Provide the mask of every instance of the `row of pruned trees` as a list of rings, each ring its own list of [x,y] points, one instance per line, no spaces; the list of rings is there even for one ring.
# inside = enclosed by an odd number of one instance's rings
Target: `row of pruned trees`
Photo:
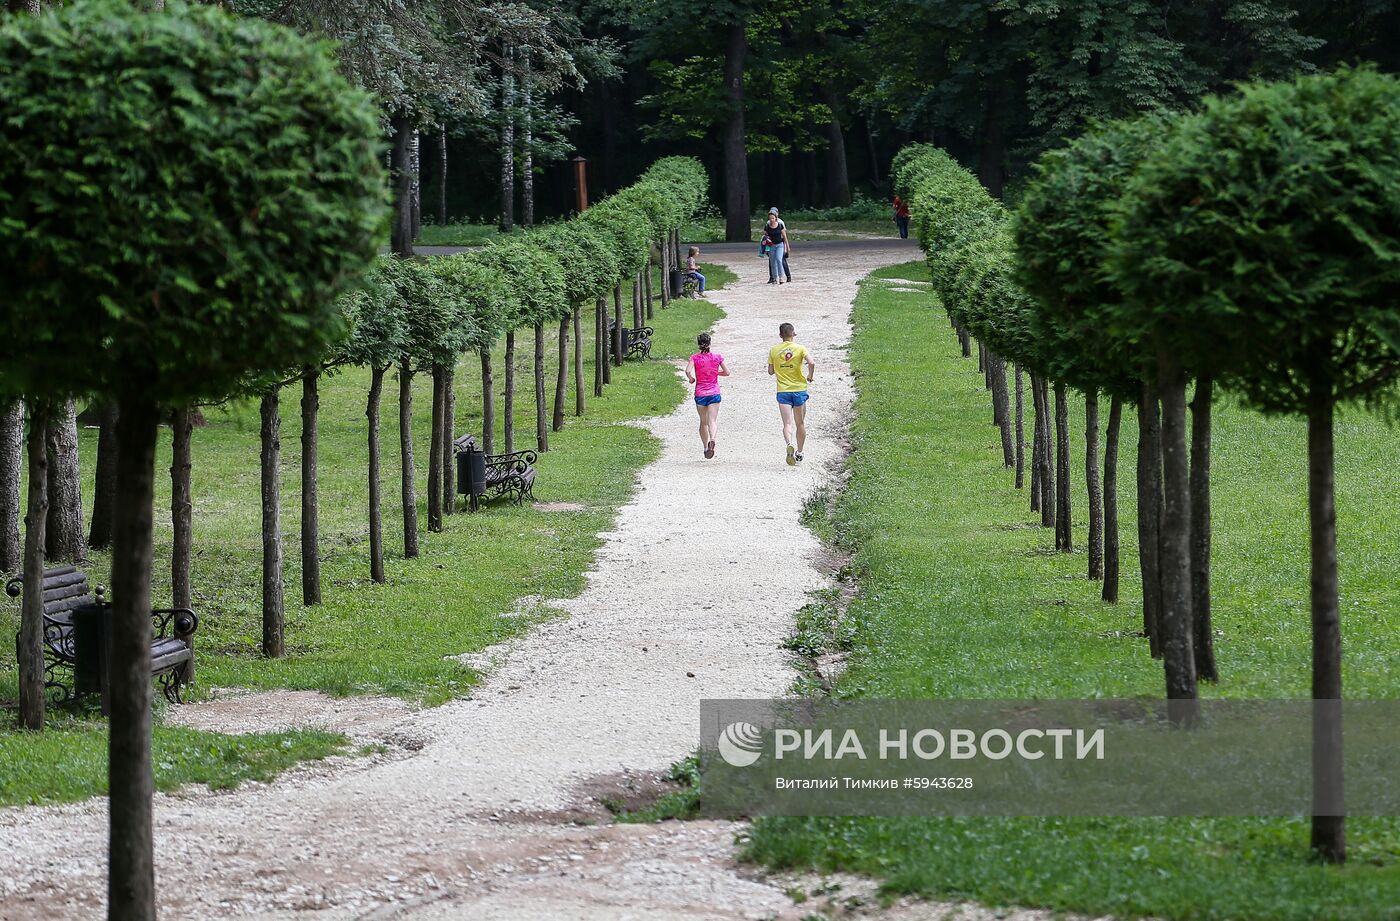
[[[1087,408],[1086,469],[1091,500],[1091,534],[1105,534],[1106,555],[1116,561],[1116,445],[1122,405],[1136,404],[1139,430],[1138,511],[1145,633],[1165,666],[1167,692],[1179,721],[1194,722],[1198,680],[1216,678],[1210,626],[1210,406],[1218,387],[1265,412],[1302,415],[1308,422],[1313,698],[1324,702],[1341,699],[1341,654],[1333,471],[1335,407],[1346,402],[1380,403],[1393,396],[1400,365],[1400,114],[1394,104],[1400,81],[1365,68],[1248,87],[1233,95],[1208,98],[1197,113],[1151,115],[1097,125],[1065,148],[1043,156],[1016,215],[1009,213],[946,154],[924,145],[905,149],[897,162],[896,182],[910,200],[937,289],[957,329],[983,347],[999,424],[1006,425],[1002,361],[1029,372],[1037,398],[1035,466],[1041,509],[1056,494],[1057,547],[1068,549],[1068,451],[1064,389],[1084,391]],[[1342,784],[1341,721],[1335,705],[1314,710],[1313,768],[1315,810],[1338,813]],[[1320,814],[1313,817],[1312,846],[1327,861],[1345,859],[1344,818]],[[1103,483],[1104,522],[1097,523],[1097,395],[1111,399]],[[1044,411],[1047,386],[1056,394],[1053,424]]]

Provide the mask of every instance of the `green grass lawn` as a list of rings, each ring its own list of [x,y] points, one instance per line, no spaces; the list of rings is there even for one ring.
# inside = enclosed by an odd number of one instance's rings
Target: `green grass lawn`
[[[300,605],[299,513],[300,389],[282,392],[282,502],[285,555],[287,657],[275,661],[261,658],[259,427],[257,403],[239,402],[203,410],[209,424],[194,433],[194,593],[198,615],[196,695],[211,687],[315,689],[333,694],[387,694],[435,705],[467,691],[480,677],[455,658],[510,638],[552,612],[546,602],[578,593],[602,532],[631,493],[639,469],[659,453],[653,436],[623,421],[671,411],[683,396],[683,386],[666,359],[691,353],[695,335],[716,321],[720,311],[705,300],[679,300],[663,312],[657,300],[653,361],[627,361],[601,400],[592,396],[591,312],[584,316],[587,416],[569,418],[537,465],[536,499],[578,504],[580,511],[545,511],[498,501],[479,514],[448,516],[444,533],[421,534],[421,556],[403,561],[395,379],[386,380],[381,434],[388,583],[379,586],[369,581],[365,409],[368,372],[349,368],[322,381],[320,422],[320,520],[324,604],[312,607]],[[12,646],[0,643],[0,790],[19,789],[30,800],[48,795],[13,778],[86,767],[85,790],[100,790],[104,761],[73,759],[74,750],[106,751],[99,723],[69,720],[63,745],[36,745],[11,730],[17,683]],[[535,447],[532,337],[528,330],[517,335],[516,449]],[[154,600],[169,604],[169,479],[157,476]],[[480,364],[475,355],[463,359],[457,371],[457,434],[481,428]],[[425,373],[414,380],[414,427],[421,523],[424,527],[431,381]],[[234,760],[255,760],[254,749],[281,749],[284,738],[267,738],[233,744]],[[497,348],[497,451],[502,448],[504,360]],[[18,604],[6,598],[0,613],[0,636],[18,629]],[[89,498],[97,432],[81,433]],[[109,558],[95,553],[87,567],[94,582],[107,582]],[[547,336],[551,408],[558,327]],[[713,288],[735,277],[718,265],[704,268]],[[162,438],[157,472],[169,469],[169,438]]]
[[[1106,606],[1085,574],[1084,553],[1054,554],[1052,533],[1035,526],[1025,493],[1011,489],[974,359],[963,359],[945,316],[927,293],[899,293],[868,283],[857,302],[851,358],[858,382],[851,481],[823,527],[853,553],[861,589],[847,615],[854,637],[851,666],[835,688],[839,696],[882,698],[1065,698],[1164,695],[1164,678],[1142,639],[1125,637],[1141,625],[1134,511],[1135,420],[1125,412],[1120,472],[1125,602]],[[1354,819],[1348,824],[1351,864],[1333,869],[1309,861],[1307,821],[1263,819],[971,818],[781,818],[756,821],[746,857],[773,866],[857,871],[882,878],[887,892],[1120,915],[1192,919],[1382,919],[1400,914],[1400,819]],[[1216,407],[1214,469],[1214,613],[1221,684],[1202,688],[1209,697],[1303,697],[1309,690],[1308,556],[1304,425],[1293,419],[1267,419],[1226,402]],[[1400,697],[1400,603],[1393,572],[1400,548],[1392,498],[1400,494],[1400,465],[1394,464],[1395,433],[1377,418],[1355,410],[1338,421],[1337,473],[1346,693],[1354,697]],[[1084,548],[1086,511],[1081,458],[1074,465],[1076,545]],[[926,269],[916,263],[879,271],[876,276],[927,280]],[[1075,404],[1075,450],[1082,451],[1082,403]]]

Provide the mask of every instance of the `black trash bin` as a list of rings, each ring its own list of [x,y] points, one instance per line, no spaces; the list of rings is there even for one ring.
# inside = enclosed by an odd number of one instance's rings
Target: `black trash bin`
[[[672,270],[670,274],[671,296],[676,298],[684,296],[685,290],[686,273],[679,270]]]
[[[101,697],[102,712],[106,715],[110,711],[109,690],[109,678],[111,619],[111,604],[99,601],[78,606],[69,611],[73,633],[74,665],[74,685],[75,697],[97,692]]]
[[[485,454],[472,443],[466,450],[460,451],[456,454],[457,469],[458,493],[468,495],[470,510],[477,511],[480,498],[484,495],[486,487],[486,471]]]

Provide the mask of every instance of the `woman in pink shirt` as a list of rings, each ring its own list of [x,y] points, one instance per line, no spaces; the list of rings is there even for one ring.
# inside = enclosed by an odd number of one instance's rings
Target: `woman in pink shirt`
[[[700,420],[699,432],[705,459],[714,458],[717,433],[717,419],[721,398],[718,377],[729,375],[722,356],[711,352],[711,337],[709,333],[701,333],[697,338],[699,351],[688,359],[685,372],[688,381],[696,386],[694,398]]]

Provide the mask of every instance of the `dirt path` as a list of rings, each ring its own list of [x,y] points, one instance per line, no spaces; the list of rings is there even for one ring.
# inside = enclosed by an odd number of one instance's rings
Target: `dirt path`
[[[697,744],[699,699],[781,695],[794,677],[781,645],[794,612],[824,579],[814,565],[818,543],[797,521],[801,505],[834,463],[852,389],[843,349],[857,281],[879,265],[914,258],[911,247],[845,245],[825,253],[813,245],[792,259],[798,283],[769,288],[764,263],[751,253],[721,255],[741,280],[712,298],[728,312],[713,332],[734,376],[725,383],[718,458],[702,459],[691,403],[649,425],[665,445],[662,457],[643,471],[635,498],[620,512],[581,597],[560,603],[570,616],[550,622],[501,652],[499,667],[468,699],[416,713],[351,706],[355,734],[388,742],[389,754],[302,769],[272,787],[156,798],[158,888],[165,917],[597,919],[638,918],[800,918],[815,908],[795,905],[778,883],[739,871],[732,860],[735,824],[710,822],[633,826],[595,825],[597,791],[644,787]],[[105,889],[105,801],[0,812],[0,919],[98,918]],[[783,320],[791,320],[819,363],[805,466],[787,468],[765,354]],[[215,703],[210,719],[238,722],[236,703]]]

